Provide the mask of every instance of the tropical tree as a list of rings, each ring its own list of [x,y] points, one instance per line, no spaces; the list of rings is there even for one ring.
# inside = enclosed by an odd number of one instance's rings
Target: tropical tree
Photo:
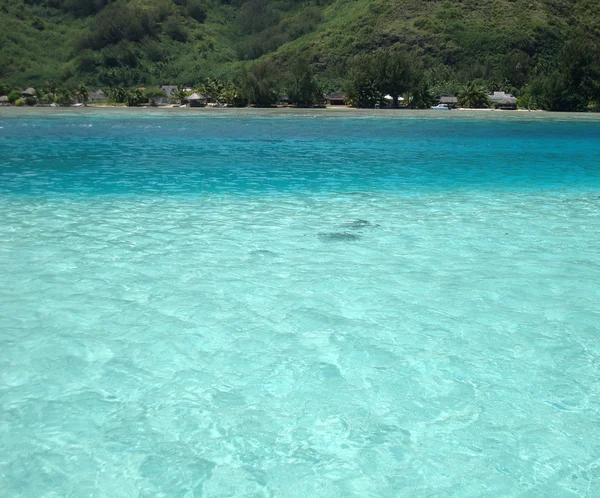
[[[55,102],[57,97],[57,87],[55,82],[51,80],[47,80],[49,81],[46,81],[46,95],[48,99],[52,102]]]
[[[567,89],[568,99],[563,106],[566,110],[584,110],[592,101],[598,101],[600,94],[600,45],[588,37],[580,37],[565,44],[559,57],[558,72],[564,78],[563,83]]]
[[[12,90],[7,96],[10,103],[15,103],[19,98],[20,100],[20,92],[16,90]]]
[[[323,103],[323,94],[316,80],[307,60],[303,58],[298,58],[291,63],[286,79],[286,89],[288,94],[289,102],[300,107],[307,107]]]
[[[49,101],[49,98],[45,91],[45,89],[41,87],[37,87],[39,88],[35,88],[35,96],[37,100],[38,103],[41,103]]]
[[[163,30],[169,37],[175,41],[186,42],[188,38],[188,32],[184,24],[185,20],[182,16],[174,15],[169,17],[164,21],[163,26]]]
[[[489,107],[490,101],[487,91],[482,87],[471,81],[461,89],[458,95],[459,105],[470,108],[480,108]]]
[[[185,103],[186,99],[189,94],[183,87],[178,86],[172,93],[173,97],[178,100],[179,100],[181,104]]]
[[[62,87],[57,89],[56,88],[55,97],[55,102],[59,103],[60,104],[67,104],[71,103],[73,96],[73,95],[72,91],[66,88]]]
[[[239,107],[243,106],[247,104],[247,100],[245,100],[243,95],[240,89],[234,83],[225,81],[223,85],[222,97],[222,101],[230,105]]]
[[[421,80],[412,84],[414,85],[411,93],[411,98],[409,104],[412,107],[421,109],[428,108],[435,103],[435,97],[426,79],[421,77]]]
[[[383,94],[381,90],[380,80],[378,76],[377,71],[372,62],[372,57],[363,54],[355,57],[350,62],[351,67],[345,84],[346,98],[351,105],[357,107],[373,107],[383,101]]]
[[[526,53],[522,51],[518,51],[506,55],[501,59],[498,71],[504,82],[521,89],[526,83],[533,64],[532,58]],[[499,89],[501,86],[497,86]]]
[[[124,103],[127,98],[127,90],[123,86],[119,85],[119,86],[109,88],[106,93],[110,100],[117,103]]]
[[[526,93],[530,96],[528,104],[550,111],[571,111],[584,110],[600,103],[600,45],[585,36],[570,41],[566,43],[560,53],[557,61],[553,63],[538,63],[536,74],[527,88]]]
[[[262,107],[269,107],[276,103],[278,99],[277,84],[277,70],[272,62],[267,61],[254,64],[250,69],[243,72],[240,79],[240,89],[242,94],[247,102]]]
[[[206,6],[202,0],[187,0],[187,8],[186,10],[188,15],[197,21],[203,23],[207,16]]]
[[[210,78],[206,78],[198,87],[199,92],[205,95],[209,102],[214,101],[218,103],[223,99],[223,83],[216,79]]]
[[[142,104],[147,101],[142,90],[136,88],[128,91],[126,95],[125,103],[129,106],[137,106]]]
[[[87,103],[89,97],[89,93],[86,86],[85,85],[81,85],[76,89],[76,94],[77,98],[81,100],[84,104],[88,104]]]
[[[587,100],[581,99],[579,95],[570,89],[567,77],[556,69],[549,74],[536,77],[531,83],[528,88],[528,92],[531,96],[535,106],[545,110],[554,111],[571,111],[587,106]]]
[[[143,93],[146,101],[150,102],[151,105],[156,105],[156,99],[166,98],[166,92],[162,88],[158,87],[149,87],[144,89]]]
[[[33,106],[39,103],[39,100],[37,94],[31,96],[29,96],[25,98],[25,101],[26,105],[31,106]]]
[[[393,107],[398,107],[398,101],[400,96],[406,92],[410,91],[414,85],[418,76],[415,64],[407,54],[400,52],[387,49],[378,53],[375,59],[375,70],[377,78],[377,84],[380,90],[384,94],[388,94],[393,98],[392,103]]]

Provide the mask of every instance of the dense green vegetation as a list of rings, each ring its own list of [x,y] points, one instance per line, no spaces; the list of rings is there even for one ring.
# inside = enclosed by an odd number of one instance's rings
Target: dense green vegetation
[[[505,90],[517,96],[522,106],[559,110],[583,109],[600,105],[600,11],[595,0],[173,0],[0,0],[0,79],[8,90],[33,86],[41,92],[49,81],[64,93],[85,86],[89,89],[171,85],[199,87],[209,77],[228,90],[229,101],[270,105],[284,92],[298,105],[312,105],[321,100],[323,92],[345,90],[354,105],[373,106],[388,93],[395,100],[402,94],[413,107],[426,107],[437,93],[461,95],[464,103],[475,104],[477,91]]]

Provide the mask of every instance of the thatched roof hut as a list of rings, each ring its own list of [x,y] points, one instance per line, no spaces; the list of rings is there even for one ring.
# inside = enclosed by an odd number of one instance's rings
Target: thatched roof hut
[[[205,105],[206,97],[197,93],[194,93],[186,98],[189,101],[190,107],[200,107],[204,105]]]
[[[3,95],[5,96],[0,96],[0,103],[10,102],[9,101],[8,96]]]
[[[25,98],[35,96],[36,92],[35,89],[30,87],[26,89],[21,92],[21,96]]]
[[[458,103],[458,98],[457,96],[443,95],[439,97],[439,103],[444,104],[448,104],[457,105]]]
[[[445,104],[448,108],[453,109],[457,107],[458,105],[458,97],[454,95],[444,94],[440,95],[436,95],[435,99],[438,104]]]
[[[513,94],[508,94],[502,91],[495,91],[489,97],[491,104],[497,107],[508,108],[516,108],[517,102],[517,98],[512,95]]]
[[[108,100],[105,94],[102,89],[97,89],[99,90],[92,91],[88,96],[88,100],[93,101],[99,101],[104,102]]]
[[[346,94],[343,92],[333,92],[325,96],[325,99],[328,105],[342,105],[346,104]]]

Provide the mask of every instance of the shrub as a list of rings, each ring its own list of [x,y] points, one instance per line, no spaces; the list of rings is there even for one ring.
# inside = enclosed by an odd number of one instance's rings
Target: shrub
[[[279,13],[272,8],[267,0],[250,0],[242,4],[242,5],[237,18],[237,21],[245,33],[254,33],[259,32],[270,26],[274,26],[278,23],[280,18]]]
[[[207,14],[206,8],[204,6],[201,0],[189,0],[187,7],[187,14],[198,22],[202,23],[206,20]]]
[[[45,29],[45,25],[44,24],[39,18],[35,18],[31,23],[32,27],[40,31],[42,31]]]
[[[186,28],[183,25],[183,18],[176,16],[170,16],[163,24],[163,29],[164,33],[168,35],[172,40],[183,42],[187,41],[188,35]]]
[[[98,12],[108,4],[109,4],[111,0],[64,0],[64,9],[69,11],[78,16],[86,16],[94,14]]]
[[[18,99],[14,102],[16,106],[24,106],[26,103],[24,99]]]
[[[146,100],[143,93],[140,89],[134,89],[127,92],[125,101],[126,101],[127,106],[137,106],[143,104]]]
[[[72,93],[69,89],[63,88],[58,88],[56,92],[55,101],[60,104],[70,104],[72,100]]]
[[[140,45],[141,49],[148,59],[153,62],[159,62],[165,59],[167,54],[164,47],[158,42],[146,36]]]
[[[103,65],[106,67],[124,67],[135,68],[138,64],[138,56],[135,45],[126,41],[123,41],[119,43],[105,48],[101,53],[103,61]]]
[[[111,101],[118,103],[125,103],[127,96],[127,90],[121,86],[111,88],[107,89],[105,93]]]
[[[20,92],[15,90],[8,94],[8,98],[9,102],[13,103],[17,103],[15,102],[20,99]]]
[[[115,44],[123,40],[134,41],[140,41],[145,35],[150,34],[153,30],[152,22],[145,11],[140,11],[126,5],[111,4],[101,11],[93,20],[91,26],[91,33],[83,36],[80,41],[80,48],[92,48],[99,49],[111,44]]]
[[[156,87],[148,87],[143,91],[144,100],[151,103],[153,105],[155,105],[155,99],[166,98],[166,92],[162,88]]]

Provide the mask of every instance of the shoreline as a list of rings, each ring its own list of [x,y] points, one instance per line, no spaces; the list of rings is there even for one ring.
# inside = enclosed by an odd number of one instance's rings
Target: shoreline
[[[438,111],[430,109],[364,109],[345,106],[331,106],[320,108],[303,108],[281,107],[268,108],[248,107],[137,107],[102,105],[87,105],[89,106],[49,107],[26,107],[6,106],[0,107],[0,119],[37,116],[57,117],[80,116],[104,116],[128,114],[132,116],[148,117],[155,116],[184,116],[263,117],[333,118],[338,117],[343,118],[418,119],[476,119],[507,120],[582,121],[596,122],[600,121],[600,113],[588,112],[555,112],[539,110],[531,110],[471,109],[461,108],[448,111]]]

